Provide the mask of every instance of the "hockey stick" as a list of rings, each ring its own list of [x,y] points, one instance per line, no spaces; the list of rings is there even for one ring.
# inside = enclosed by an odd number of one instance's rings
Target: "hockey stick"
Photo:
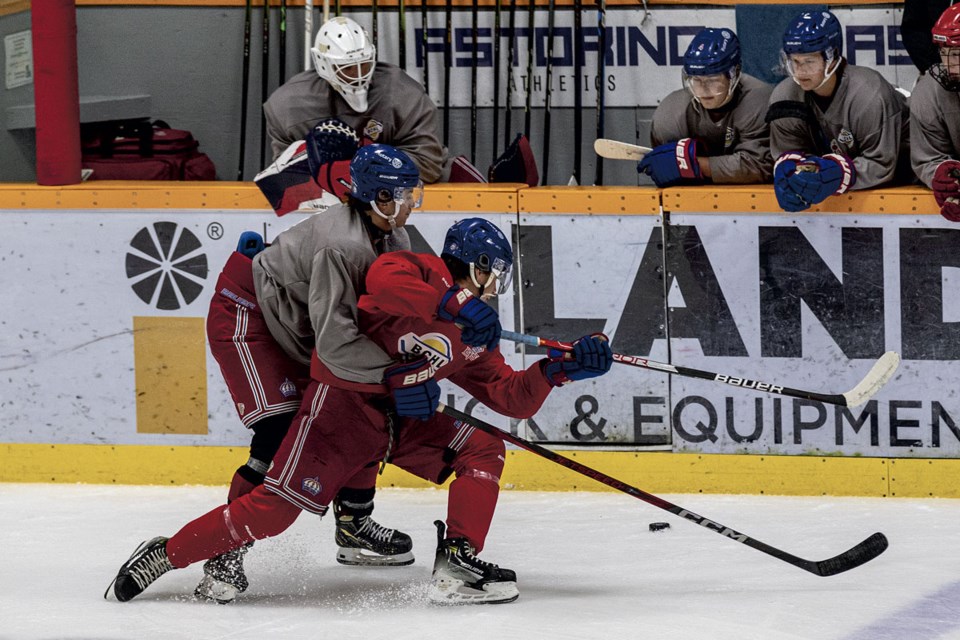
[[[900,362],[900,356],[895,351],[888,351],[881,356],[862,380],[849,391],[839,394],[828,394],[785,387],[780,385],[659,362],[639,357],[614,353],[612,358],[618,363],[683,376],[720,382],[733,386],[787,396],[817,401],[841,406],[856,407],[866,402],[893,376]],[[528,345],[556,349],[562,351],[573,351],[573,344],[504,330],[501,335],[503,339]]]
[[[535,50],[535,0],[528,0],[528,33],[527,56],[527,91],[525,105],[525,117],[524,134],[529,140],[531,136],[532,103],[533,81],[533,74]]]
[[[573,29],[574,47],[574,158],[574,165],[570,182],[577,185],[581,184],[582,152],[582,95],[583,87],[582,66],[583,54],[582,27],[582,0],[574,0],[574,25]]]
[[[379,42],[378,37],[378,0],[372,0],[371,12],[372,12],[371,22],[372,30],[372,42],[375,44]],[[379,58],[379,49],[377,57]]]
[[[645,155],[650,152],[651,148],[610,139],[603,138],[599,138],[594,141],[594,150],[597,155],[605,158],[612,159],[640,161]]]
[[[510,37],[508,49],[507,67],[508,71],[505,106],[506,106],[504,136],[504,148],[508,148],[511,141],[513,101],[512,95],[513,91],[514,79],[513,69],[516,58],[516,2],[511,2],[509,12],[509,29]]]
[[[501,64],[500,43],[502,32],[501,22],[502,12],[502,4],[501,0],[495,0],[493,37],[494,35],[493,52],[493,72],[494,76],[493,81],[493,126],[492,149],[493,163],[498,156],[497,147],[497,143],[499,138],[500,82]]]
[[[445,37],[444,60],[444,92],[443,103],[444,109],[443,116],[444,146],[449,147],[451,99],[451,68],[453,64],[452,45],[452,0],[446,0],[445,7]]]
[[[399,22],[399,67],[406,72],[406,27],[405,4],[405,0],[399,0],[398,14]]]
[[[548,0],[548,14],[546,76],[546,82],[544,106],[542,165],[543,171],[541,185],[549,185],[549,154],[551,130],[551,105],[552,93],[551,89],[553,68],[553,41],[555,21],[555,0]]]
[[[429,25],[427,0],[421,0],[421,21],[422,25],[421,44],[422,51],[421,55],[423,64],[423,81],[424,91],[428,97],[430,93],[429,88],[429,61],[428,50],[429,44],[428,29]]]
[[[312,61],[311,51],[313,44],[313,23],[314,5],[313,0],[305,0],[304,42],[304,70],[311,70],[313,66]]]
[[[250,75],[250,48],[252,0],[246,0],[243,45],[242,86],[242,97],[240,131],[240,142],[237,180],[242,181],[244,176],[246,131],[248,108],[248,98]]]
[[[479,18],[479,4],[478,0],[472,0],[471,18],[472,30],[472,34],[471,38],[472,42],[471,81],[471,102],[470,113],[471,121],[470,144],[470,160],[472,164],[476,164],[477,130],[478,102],[478,95],[477,91],[478,80],[479,44],[478,40]]]
[[[270,33],[270,0],[264,0],[263,5],[263,32],[262,55],[261,82],[261,98],[260,105],[264,104],[269,96],[269,51],[270,43],[269,39]],[[258,170],[264,168],[265,162],[267,142],[265,113],[262,108],[260,110],[261,114],[260,123],[261,127],[260,134],[260,162]]]
[[[283,84],[286,79],[286,22],[287,0],[280,0],[280,7],[279,11],[280,19],[279,30],[280,28],[279,43],[279,84]]]
[[[605,75],[606,41],[607,43],[605,23],[606,5],[605,0],[597,0],[598,10],[598,47],[596,112],[596,139],[603,139],[605,134],[605,86],[606,82]],[[595,185],[603,185],[603,157],[598,155],[596,159],[596,172]]]
[[[875,558],[886,550],[888,542],[884,534],[877,532],[853,547],[829,559],[818,561],[804,559],[759,541],[716,521],[704,517],[652,494],[648,493],[539,445],[521,438],[478,419],[441,403],[436,411],[488,434],[515,445],[562,466],[673,514],[683,519],[691,521],[726,538],[736,541],[818,576],[832,576],[855,568]]]

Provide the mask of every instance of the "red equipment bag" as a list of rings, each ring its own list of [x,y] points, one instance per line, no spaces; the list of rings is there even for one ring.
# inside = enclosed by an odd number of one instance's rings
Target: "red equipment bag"
[[[92,170],[89,180],[216,180],[215,166],[206,154],[199,152],[199,143],[189,131],[173,129],[163,121],[151,122],[147,119],[103,122],[84,126],[82,132],[82,168]]]

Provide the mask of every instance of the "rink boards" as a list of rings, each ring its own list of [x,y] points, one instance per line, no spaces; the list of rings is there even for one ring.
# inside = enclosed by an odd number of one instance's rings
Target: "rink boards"
[[[525,188],[501,184],[483,191],[448,185],[429,187],[423,211],[414,215],[411,231],[415,250],[437,252],[452,221],[479,214],[511,232],[518,259],[513,290],[497,301],[504,327],[564,340],[603,330],[617,352],[829,394],[851,389],[886,349],[904,356],[898,375],[865,406],[847,409],[617,365],[606,377],[556,390],[531,422],[504,420],[447,385],[444,401],[531,440],[553,442],[586,463],[648,490],[801,494],[949,496],[958,491],[947,481],[960,451],[960,403],[955,382],[960,376],[960,229],[937,216],[933,198],[926,189],[898,188],[829,199],[819,211],[801,215],[777,213],[772,189]],[[0,400],[2,480],[180,483],[222,483],[245,457],[249,436],[242,428],[205,343],[203,320],[217,274],[242,230],[257,229],[269,239],[307,214],[275,217],[252,186],[243,183],[167,184],[102,183],[61,189],[9,184],[0,190],[0,208],[7,231],[1,258],[4,290],[11,293],[0,317],[5,392]],[[522,452],[513,452],[504,483],[517,488],[591,488],[594,483]],[[514,368],[526,367],[544,352],[503,342],[500,347]],[[389,471],[383,481],[405,487],[417,482],[401,472]]]

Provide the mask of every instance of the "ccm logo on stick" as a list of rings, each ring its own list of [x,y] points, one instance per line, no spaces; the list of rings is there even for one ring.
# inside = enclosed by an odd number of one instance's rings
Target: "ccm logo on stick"
[[[703,527],[717,531],[722,535],[739,541],[744,543],[749,537],[725,526],[708,519],[695,513],[682,509],[677,513],[681,517],[696,523]]]

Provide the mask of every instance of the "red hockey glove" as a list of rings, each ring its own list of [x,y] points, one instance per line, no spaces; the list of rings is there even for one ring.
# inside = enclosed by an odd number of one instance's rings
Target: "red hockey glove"
[[[351,190],[350,173],[350,159],[326,163],[320,166],[316,179],[318,185],[325,191],[334,195],[342,200],[346,199]]]
[[[385,370],[384,379],[393,396],[397,415],[404,417],[414,418],[424,421],[430,420],[438,406],[441,393],[439,385],[433,378],[433,370],[425,356],[409,362],[404,362],[393,365]]]
[[[953,160],[947,160],[939,164],[932,180],[932,188],[937,202],[941,208],[941,214],[947,219],[954,222],[960,222],[960,180],[960,162]]]

